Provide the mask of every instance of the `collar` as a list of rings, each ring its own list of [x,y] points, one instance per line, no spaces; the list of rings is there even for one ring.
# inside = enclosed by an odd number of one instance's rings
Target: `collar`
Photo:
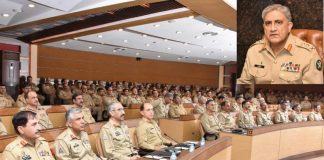
[[[35,145],[33,145],[31,144],[20,136],[17,136],[17,140],[18,140],[20,145],[22,146],[20,147],[24,147],[28,145],[33,146],[37,147],[36,148],[40,146],[42,144],[41,140],[37,139],[35,141]]]
[[[73,133],[72,128],[68,127],[67,128],[67,132],[71,139],[71,140],[76,139],[80,140],[81,138],[81,134],[80,132],[80,136],[77,136]]]
[[[290,34],[288,36],[287,40],[282,51],[280,53],[284,51],[286,53],[293,55],[293,52],[294,48],[292,44],[293,42],[294,44],[295,39],[294,41],[294,36]],[[266,50],[270,52],[272,54],[273,52],[270,46],[270,44],[268,40],[264,37],[261,41],[263,42],[263,45],[260,51],[261,52],[262,50]]]

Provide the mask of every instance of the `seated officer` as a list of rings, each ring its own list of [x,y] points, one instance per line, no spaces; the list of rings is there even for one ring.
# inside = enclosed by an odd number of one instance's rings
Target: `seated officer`
[[[26,107],[27,103],[25,98],[28,92],[32,91],[31,88],[31,86],[26,84],[24,84],[23,91],[23,93],[19,95],[18,96],[16,102],[17,107],[23,108],[21,107]]]
[[[284,100],[282,100],[280,104],[280,109],[275,113],[274,122],[275,124],[282,123],[288,123],[292,121],[289,120],[288,113],[288,105],[289,105],[288,101]]]
[[[239,112],[238,117],[238,121],[239,127],[244,128],[251,128],[256,127],[256,126],[253,115],[252,114],[252,106],[250,102],[248,101],[243,101],[242,106],[242,111]]]
[[[186,115],[187,113],[181,102],[181,99],[179,95],[174,95],[174,103],[170,105],[169,112],[169,117],[172,118],[179,118],[181,114],[182,115]]]
[[[39,130],[39,125],[38,121],[36,117],[36,113],[31,111],[22,111],[13,116],[12,121],[15,131],[18,135],[14,141],[7,145],[3,153],[3,159],[14,160],[54,160],[52,155],[48,144],[45,139],[40,137]]]
[[[128,159],[135,160],[141,158],[136,154],[138,153],[134,150],[133,145],[130,139],[128,127],[123,123],[125,114],[124,109],[121,103],[113,103],[108,107],[108,111],[110,116],[109,120],[101,129],[99,135],[103,151],[104,157],[109,159],[110,160],[124,160]]]
[[[235,124],[235,120],[233,116],[231,115],[231,111],[232,109],[230,105],[230,102],[229,101],[225,101],[221,103],[221,110],[223,110],[219,113],[217,117],[219,121],[224,128],[225,129],[232,129],[237,128],[237,125]]]
[[[308,120],[311,121],[318,121],[323,120],[321,113],[321,106],[319,105],[315,105],[314,109],[315,110],[308,115]]]
[[[141,121],[139,123],[136,129],[136,135],[138,140],[138,144],[140,149],[139,153],[141,154],[139,155],[144,155],[155,150],[159,150],[167,146],[171,146],[172,144],[169,140],[165,139],[161,134],[161,130],[157,124],[153,119],[154,115],[153,106],[149,103],[143,103],[140,108],[140,112],[143,117]]]
[[[8,134],[6,129],[0,117],[0,136],[5,135],[7,135]]]
[[[298,122],[307,121],[307,117],[304,115],[303,114],[301,111],[301,105],[297,103],[298,104],[294,104],[292,110],[293,108],[293,111],[290,116],[290,120],[293,122]]]
[[[76,93],[72,95],[73,107],[78,108],[80,108],[82,111],[82,113],[84,117],[84,121],[87,123],[95,123],[95,119],[92,117],[90,109],[84,106],[83,105],[83,95],[79,93]]]
[[[207,99],[207,98],[203,96],[202,96],[198,98],[198,104],[194,105],[193,113],[196,114],[203,114],[206,110],[206,104],[205,106]]]
[[[263,102],[261,102],[260,105],[260,109],[257,113],[257,118],[256,116],[257,124],[262,126],[271,125],[273,124],[271,115],[267,110],[268,107],[267,103]]]
[[[223,130],[223,127],[219,121],[216,114],[217,108],[215,102],[212,100],[207,100],[206,105],[206,112],[201,115],[200,120],[202,126],[205,133],[204,138],[207,140],[214,140],[218,138],[219,134],[220,131]]]
[[[41,108],[38,106],[39,104],[36,92],[34,91],[30,91],[25,95],[26,103],[27,101],[27,106],[20,108],[21,111],[31,111],[36,113],[37,115],[38,122],[40,125],[41,129],[44,129],[53,128],[53,125],[48,116],[44,108]]]
[[[15,102],[10,95],[7,94],[6,90],[6,86],[1,84],[0,85],[0,108],[9,107],[14,107],[15,103]]]
[[[96,156],[96,154],[92,151],[87,132],[84,131],[85,127],[85,122],[83,114],[81,108],[71,108],[66,112],[65,116],[67,123],[67,129],[60,134],[56,139],[54,145],[56,158],[60,160],[69,159],[92,160],[100,160],[100,158]]]

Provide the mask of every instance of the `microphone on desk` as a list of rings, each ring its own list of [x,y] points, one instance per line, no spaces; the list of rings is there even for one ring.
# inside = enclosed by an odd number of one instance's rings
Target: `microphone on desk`
[[[165,136],[169,138],[173,141],[179,144],[178,140],[177,142],[176,140],[165,133],[164,132],[164,136]]]

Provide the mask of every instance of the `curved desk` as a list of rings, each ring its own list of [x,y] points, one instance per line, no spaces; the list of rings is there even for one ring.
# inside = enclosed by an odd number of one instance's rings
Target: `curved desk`
[[[232,160],[267,160],[288,159],[292,159],[303,156],[311,155],[324,152],[324,121],[318,121],[316,122],[302,122],[298,123],[278,124],[270,126],[256,128],[249,130],[247,135],[243,135],[224,132],[220,133],[220,137],[228,136],[232,137]]]

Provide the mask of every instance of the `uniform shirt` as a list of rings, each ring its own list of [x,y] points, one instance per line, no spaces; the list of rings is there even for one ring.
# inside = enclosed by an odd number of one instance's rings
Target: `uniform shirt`
[[[90,144],[88,135],[86,132],[82,131],[81,130],[80,137],[74,135],[71,128],[68,127],[68,128],[59,135],[56,139],[54,144],[55,150],[55,155],[58,160],[78,159],[79,160],[100,160],[93,151]]]
[[[27,106],[27,103],[25,98],[24,97],[24,93],[21,94],[17,97],[16,104],[19,108]]]
[[[237,103],[236,101],[234,104],[233,102],[232,108],[232,112],[237,112],[242,111],[242,105]]]
[[[169,109],[169,117],[172,118],[179,118],[181,114],[182,115],[186,115],[187,113],[185,109],[182,104],[177,104],[179,105],[175,104],[172,104]]]
[[[141,120],[136,128],[136,134],[138,142],[139,147],[143,149],[147,149],[154,150],[156,146],[160,146],[166,144],[170,144],[171,142],[166,139],[161,135],[161,131],[159,127],[155,121],[153,120],[148,120],[144,118],[141,119],[143,120]]]
[[[193,113],[196,114],[202,114],[206,111],[206,107],[203,103],[203,105],[199,104],[195,104],[197,105],[194,105]]]
[[[293,111],[290,116],[290,120],[293,122],[298,122],[307,121],[307,117],[306,116],[301,113],[303,112],[298,113],[295,111]]]
[[[41,129],[46,129],[53,128],[53,125],[46,112],[44,108],[37,107],[37,109],[36,110],[30,106],[28,105],[25,107],[23,107],[19,110],[22,111],[31,111],[36,113],[36,116]]]
[[[275,112],[274,123],[289,123],[290,121],[288,116],[288,112],[287,111],[277,110],[279,111]]]
[[[200,117],[200,122],[205,132],[209,134],[216,134],[220,132],[222,129],[223,131],[223,127],[219,121],[217,117],[216,113],[215,113],[211,115],[206,112]]]
[[[251,111],[247,111],[243,110],[244,111],[240,111],[238,115],[238,121],[239,127],[244,128],[252,128],[256,126],[254,119],[254,118]]]
[[[19,135],[15,140],[7,145],[3,153],[3,157],[4,157],[9,160],[54,160],[54,158],[51,153],[50,148],[48,144],[45,139],[40,137],[41,138],[36,139],[36,141],[35,145],[30,144],[21,137]]]
[[[0,136],[5,135],[9,134],[8,133],[0,117]]]
[[[126,160],[130,159],[130,155],[134,153],[138,153],[133,149],[133,145],[131,142],[129,133],[128,128],[125,124],[117,125],[112,124],[109,120],[101,129],[99,135],[103,151],[103,153],[104,157],[109,159],[110,160],[117,160],[115,159],[122,160]]]
[[[99,94],[94,94],[92,97],[94,103],[96,107],[103,107],[103,100],[102,96],[98,95]]]
[[[168,116],[168,109],[167,107],[163,102],[162,98],[158,98],[156,99],[152,98],[150,103],[152,104],[154,112],[154,119],[167,118]]]
[[[82,94],[84,102],[83,105],[84,106],[88,108],[91,108],[95,106],[95,104],[92,98],[89,94],[85,93]]]
[[[129,95],[127,102],[127,106],[130,106],[132,104],[138,104],[145,103],[143,102],[141,97],[137,95],[133,96],[134,95],[130,96]]]
[[[224,111],[223,111],[219,113],[217,117],[219,121],[223,127],[223,128],[228,129],[232,129],[237,127],[235,123],[235,119],[234,118],[231,114]]]
[[[182,103],[192,103],[192,101],[191,97],[184,96],[186,97],[182,97]]]
[[[127,106],[127,102],[129,98],[129,96],[121,95],[120,98],[120,102],[123,106]]]
[[[257,124],[263,126],[271,125],[273,124],[271,114],[265,111],[259,110],[261,111],[258,111],[256,116]]]
[[[315,111],[311,112],[308,116],[308,120],[311,121],[318,121],[323,120],[322,116],[320,112],[313,112]]]
[[[311,101],[305,101],[303,100],[300,105],[302,109],[311,109],[311,105],[312,106],[310,102]]]
[[[13,107],[15,105],[15,101],[13,100],[11,96],[7,95],[0,95],[0,108],[9,107]]]
[[[63,100],[63,104],[72,104],[72,93],[70,89],[71,88],[67,88],[65,89],[61,89],[59,92],[58,97]]]
[[[248,50],[243,70],[241,76],[238,80],[238,83],[251,84],[323,84],[323,67],[319,56],[315,49],[312,45],[307,43],[292,35],[289,35],[287,41],[283,50],[275,56],[267,40],[263,39],[253,44]]]

